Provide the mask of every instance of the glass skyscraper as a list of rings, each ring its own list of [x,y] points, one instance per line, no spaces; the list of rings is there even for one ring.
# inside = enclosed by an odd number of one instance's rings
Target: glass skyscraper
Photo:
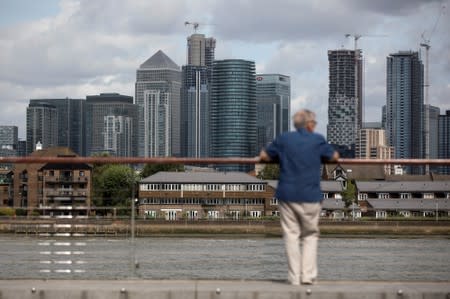
[[[103,93],[99,95],[86,96],[86,148],[87,156],[102,153],[108,153],[114,156],[125,157],[137,156],[137,132],[138,110],[137,105],[133,104],[133,97],[122,95],[115,93]]]
[[[446,114],[439,116],[438,123],[438,159],[450,159],[450,110],[446,110]],[[439,172],[442,174],[450,174],[450,166],[439,166]]]
[[[329,70],[329,95],[327,137],[329,142],[337,147],[343,157],[354,157],[355,153],[355,143],[358,131],[362,126],[362,111],[363,106],[362,91],[362,50],[351,50],[341,49],[339,50],[332,50],[328,51]]]
[[[79,155],[85,155],[84,134],[84,121],[85,123],[84,109],[85,99],[56,98],[58,99],[31,99],[30,104],[46,103],[56,108],[57,112],[58,131],[57,146],[68,147]]]
[[[212,64],[214,60],[216,40],[213,37],[207,38],[202,34],[195,33],[187,38],[187,65],[182,67],[181,115],[181,155],[188,157],[208,157],[210,154],[210,93]]]
[[[57,109],[55,106],[45,102],[36,101],[30,102],[26,112],[27,114],[26,122],[27,154],[31,153],[35,150],[38,143],[42,144],[42,149],[58,146],[58,114]]]
[[[271,142],[275,137],[284,132],[289,131],[290,125],[290,102],[291,98],[290,77],[288,76],[277,74],[256,74],[256,81],[257,115],[257,130],[258,134],[257,139],[257,148],[261,149]]]
[[[423,81],[423,65],[418,52],[406,51],[401,51],[397,53],[391,54],[387,57],[387,91],[386,114],[386,131],[388,144],[394,147],[395,158],[424,158],[423,118],[424,110]],[[420,167],[415,167],[413,173],[421,173]]]
[[[175,63],[163,52],[160,50],[139,67],[136,74],[135,95],[135,103],[139,106],[138,129],[139,134],[138,143],[139,156],[148,157],[180,156],[180,106],[181,72],[179,66]]]
[[[251,61],[237,59],[215,60],[213,64],[211,95],[211,155],[214,157],[254,157],[258,151],[257,145],[256,114],[257,105],[256,102],[256,86],[255,63]],[[248,171],[252,167],[247,165],[223,165],[218,167],[223,170]]]

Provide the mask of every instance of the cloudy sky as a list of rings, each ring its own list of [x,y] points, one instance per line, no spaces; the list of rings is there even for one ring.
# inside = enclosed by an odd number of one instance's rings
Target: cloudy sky
[[[430,42],[430,103],[441,108],[441,113],[450,108],[450,23],[449,0],[279,0],[126,0],[0,0],[0,125],[18,125],[20,137],[25,137],[26,107],[30,98],[55,98],[62,97],[79,98],[104,92],[114,92],[134,96],[135,72],[139,65],[160,49],[181,66],[186,60],[186,37],[192,33],[192,28],[184,26],[184,21],[201,22],[199,32],[217,38],[216,59],[241,58],[255,61],[258,73],[279,73],[291,76],[292,88],[292,112],[303,106],[318,112],[319,123],[318,130],[325,135],[327,119],[328,73],[327,49],[353,48],[353,40],[345,37],[346,33],[366,35],[360,38],[358,45],[363,49],[365,61],[365,121],[380,121],[381,107],[385,102],[385,74],[386,56],[400,50],[418,50],[423,34]]]

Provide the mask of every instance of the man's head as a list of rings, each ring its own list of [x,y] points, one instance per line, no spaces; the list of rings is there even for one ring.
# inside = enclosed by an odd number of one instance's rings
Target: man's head
[[[296,112],[293,118],[294,126],[297,129],[305,128],[307,130],[311,132],[313,132],[317,123],[315,119],[316,116],[314,112],[311,111],[306,109],[299,110],[301,111]]]

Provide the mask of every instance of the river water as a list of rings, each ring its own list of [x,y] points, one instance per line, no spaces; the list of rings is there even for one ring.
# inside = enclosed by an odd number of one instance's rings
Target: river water
[[[172,237],[136,238],[134,244],[128,239],[99,237],[95,238],[44,238],[4,235],[0,237],[0,279],[125,279],[129,278],[152,279],[241,279],[264,280],[285,280],[287,269],[282,238],[256,238],[186,237],[178,238]],[[379,280],[412,281],[450,281],[450,239],[436,238],[393,239],[389,238],[322,238],[319,243],[319,280]]]

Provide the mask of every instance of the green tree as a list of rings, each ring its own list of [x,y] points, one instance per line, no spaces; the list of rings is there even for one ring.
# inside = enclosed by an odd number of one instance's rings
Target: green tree
[[[279,164],[265,164],[263,170],[257,174],[257,177],[261,179],[274,180],[275,180],[279,179],[280,171]]]
[[[350,180],[347,180],[346,183],[346,189],[341,192],[342,198],[345,204],[345,207],[347,208],[352,205],[351,204],[355,202],[356,196],[356,187],[354,181]]]
[[[144,168],[142,170],[140,174],[140,178],[145,178],[154,174],[161,171],[179,171],[184,172],[184,166],[180,164],[146,164]]]
[[[136,178],[133,170],[128,165],[108,164],[100,165],[94,166],[93,185],[93,193],[94,205],[99,206],[126,207],[130,205],[130,199],[132,196],[132,190],[133,184],[136,184]]]

